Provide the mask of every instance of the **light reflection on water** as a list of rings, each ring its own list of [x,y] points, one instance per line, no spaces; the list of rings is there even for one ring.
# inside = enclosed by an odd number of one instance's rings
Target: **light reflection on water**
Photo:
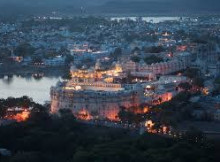
[[[32,77],[24,78],[16,76],[11,77],[13,78],[1,78],[0,81],[0,98],[17,97],[21,97],[25,95],[30,97],[33,98],[34,101],[41,104],[44,104],[45,102],[50,100],[50,87],[56,85],[56,83],[61,79],[58,77],[45,77],[36,79]]]

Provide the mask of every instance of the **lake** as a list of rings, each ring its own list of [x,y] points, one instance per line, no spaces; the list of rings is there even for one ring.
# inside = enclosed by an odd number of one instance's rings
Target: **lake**
[[[142,17],[142,20],[147,22],[158,23],[166,21],[179,21],[180,19],[180,17]],[[135,20],[139,17],[112,17],[111,20],[114,21],[112,20],[116,21],[115,20],[117,21],[129,19],[135,21],[137,21]]]
[[[5,99],[9,97],[21,97],[25,95],[30,97],[33,98],[34,101],[38,103],[43,104],[46,102],[44,101],[50,101],[50,87],[56,85],[56,83],[61,79],[58,77],[45,77],[38,79],[31,77],[26,78],[17,76],[12,76],[14,77],[6,78],[1,78],[0,81],[0,98],[4,98]]]

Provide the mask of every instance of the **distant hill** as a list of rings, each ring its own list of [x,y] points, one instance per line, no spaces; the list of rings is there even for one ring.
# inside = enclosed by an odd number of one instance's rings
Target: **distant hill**
[[[166,13],[169,7],[173,5],[169,2],[170,3],[158,2],[152,2],[138,1],[140,2],[133,1],[129,2],[121,1],[113,1],[109,2],[100,7],[100,11],[104,13],[132,13],[136,14],[143,13]]]
[[[220,13],[220,0],[168,0],[132,0],[128,1],[126,0],[122,0],[118,1],[114,0],[108,2],[101,7],[100,6],[100,10],[104,13],[131,13],[136,14],[140,13],[155,14],[187,14],[196,13],[200,14],[205,13],[203,14],[210,13]]]
[[[0,0],[0,15],[3,16],[12,15],[27,14],[31,15],[36,14],[40,14],[51,13],[52,11],[56,11],[64,13],[75,14],[80,14],[82,11],[89,14],[150,14],[167,14],[167,15],[171,14],[204,13],[220,13],[220,0]]]

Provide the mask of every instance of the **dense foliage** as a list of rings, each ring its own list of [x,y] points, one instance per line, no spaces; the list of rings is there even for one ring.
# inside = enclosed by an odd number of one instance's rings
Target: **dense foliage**
[[[8,108],[18,107],[19,108],[30,108],[28,107],[38,108],[42,107],[41,105],[37,104],[30,98],[26,96],[24,96],[20,98],[16,98],[10,97],[6,99],[0,99],[0,120],[2,117],[3,119],[6,114]]]
[[[144,59],[145,63],[150,65],[154,63],[159,63],[163,61],[163,58],[159,57],[155,55],[150,55],[152,56],[147,57]]]
[[[47,162],[51,161],[56,162],[113,162],[141,162],[145,161],[154,162],[191,162],[201,162],[216,161],[215,148],[210,142],[198,140],[197,134],[189,134],[183,139],[171,139],[149,134],[140,135],[136,132],[131,132],[120,129],[88,125],[77,122],[70,112],[66,111],[61,111],[59,116],[50,116],[41,106],[32,111],[30,119],[28,121],[21,123],[17,123],[0,127],[0,144],[1,148],[5,148],[13,152],[11,157],[1,157],[1,162]]]

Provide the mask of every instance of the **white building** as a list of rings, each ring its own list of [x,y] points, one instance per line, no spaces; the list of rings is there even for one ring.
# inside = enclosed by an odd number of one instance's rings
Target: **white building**
[[[51,113],[57,113],[61,109],[68,109],[72,110],[73,114],[77,116],[80,114],[86,114],[92,118],[101,118],[105,119],[106,118],[112,120],[117,120],[117,116],[120,110],[120,107],[128,108],[132,106],[136,106],[141,105],[143,101],[142,96],[143,98],[143,90],[137,85],[132,85],[131,88],[122,88],[121,84],[103,83],[99,82],[89,83],[77,83],[73,81],[69,81],[72,83],[64,83],[51,88]]]

